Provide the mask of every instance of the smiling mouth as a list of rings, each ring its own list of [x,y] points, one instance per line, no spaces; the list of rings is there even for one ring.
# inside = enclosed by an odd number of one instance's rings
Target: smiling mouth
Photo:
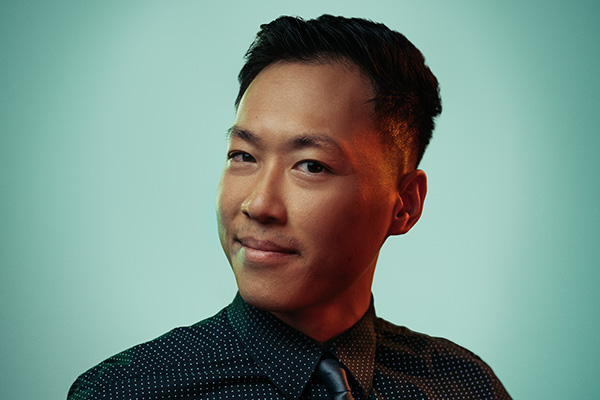
[[[294,248],[276,243],[271,241],[265,240],[260,240],[249,237],[245,237],[247,238],[236,239],[243,247],[255,250],[269,252],[275,252],[293,254],[298,252]]]
[[[299,255],[299,252],[295,249],[291,247],[267,240],[261,240],[249,237],[237,239],[235,240],[241,245],[243,252],[243,257],[248,261],[273,261],[280,260],[287,257]]]

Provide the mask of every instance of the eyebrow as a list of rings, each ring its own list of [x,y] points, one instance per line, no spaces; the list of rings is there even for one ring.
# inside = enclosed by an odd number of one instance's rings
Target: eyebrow
[[[236,138],[240,139],[251,144],[259,145],[262,144],[263,140],[251,131],[244,129],[238,127],[234,125],[234,126],[228,129],[225,137],[229,140]]]
[[[326,135],[318,133],[303,133],[289,139],[286,144],[286,148],[293,150],[308,148],[326,149],[333,149],[345,155],[346,153],[338,142]],[[227,139],[238,138],[251,144],[259,146],[263,144],[263,139],[251,131],[236,126],[232,126],[227,132]]]

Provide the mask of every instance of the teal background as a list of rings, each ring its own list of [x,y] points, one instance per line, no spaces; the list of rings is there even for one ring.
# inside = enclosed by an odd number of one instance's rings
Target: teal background
[[[488,361],[515,399],[593,399],[600,392],[599,363],[600,296],[599,123],[600,2],[592,1],[346,1],[266,1],[213,3],[196,1],[1,1],[0,6],[0,399],[64,399],[71,383],[80,373],[113,354],[179,326],[191,324],[213,314],[231,301],[235,292],[234,280],[217,241],[214,208],[215,189],[225,154],[224,133],[233,121],[237,71],[259,25],[285,13],[310,18],[325,13],[372,18],[406,34],[423,52],[441,83],[444,110],[422,168],[428,173],[430,186],[423,218],[409,235],[390,239],[382,251],[374,286],[378,314],[396,323],[461,343]]]

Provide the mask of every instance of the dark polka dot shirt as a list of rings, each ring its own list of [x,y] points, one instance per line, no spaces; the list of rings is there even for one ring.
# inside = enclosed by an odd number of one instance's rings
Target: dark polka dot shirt
[[[134,347],[108,359],[80,376],[69,390],[68,400],[128,399],[329,399],[324,386],[313,374],[317,364],[324,353],[334,356],[345,366],[354,399],[511,399],[490,368],[478,357],[467,350],[445,339],[429,337],[389,323],[375,316],[373,305],[362,319],[348,331],[326,344],[321,344],[288,326],[269,313],[258,310],[244,302],[239,293],[231,304],[214,316],[189,327],[178,328],[154,340]]]

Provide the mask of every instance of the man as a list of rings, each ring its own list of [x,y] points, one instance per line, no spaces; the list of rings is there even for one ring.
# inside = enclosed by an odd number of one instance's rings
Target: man
[[[233,303],[215,316],[190,327],[176,329],[163,336],[114,356],[79,377],[70,391],[69,399],[331,399],[506,399],[510,398],[489,367],[474,354],[444,339],[432,338],[376,318],[371,297],[371,285],[379,250],[389,236],[407,233],[421,216],[426,189],[426,175],[416,168],[431,137],[434,117],[441,111],[437,80],[426,65],[420,52],[402,35],[373,22],[324,15],[313,21],[282,17],[261,28],[241,70],[235,123],[229,132],[227,160],[219,188],[217,210],[220,240],[240,290]]]

